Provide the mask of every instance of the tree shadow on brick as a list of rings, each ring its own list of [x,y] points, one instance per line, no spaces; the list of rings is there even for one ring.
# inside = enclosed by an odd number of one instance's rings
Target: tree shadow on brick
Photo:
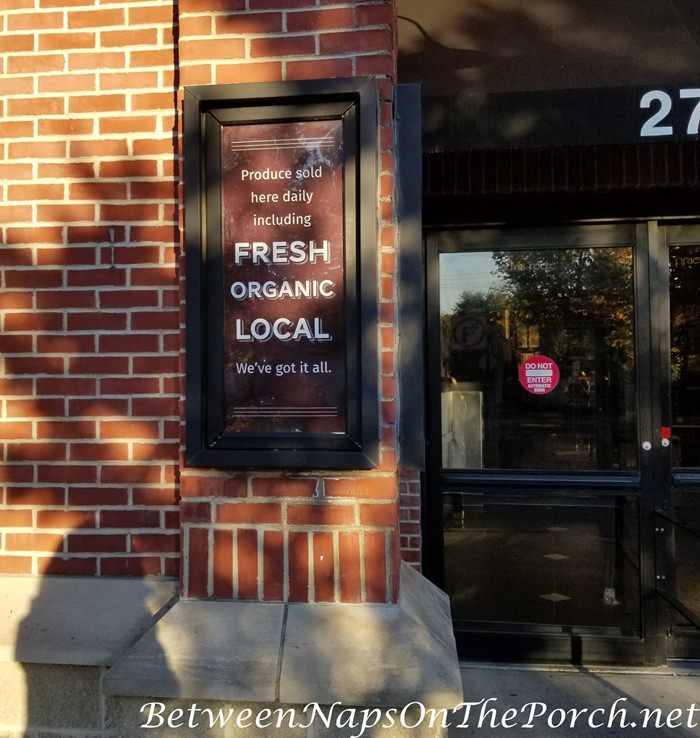
[[[103,160],[112,182],[98,181],[94,164],[65,161],[67,186],[73,203],[39,204],[39,219],[50,220],[52,225],[30,228],[5,226],[4,265],[15,302],[4,300],[7,359],[1,385],[13,426],[4,427],[8,463],[0,477],[5,486],[0,524],[7,525],[0,567],[14,574],[41,574],[16,580],[34,588],[31,606],[19,625],[15,651],[18,696],[15,724],[27,724],[27,738],[57,730],[119,736],[107,724],[101,686],[103,674],[151,625],[155,616],[174,596],[179,568],[178,463],[181,390],[177,200],[172,225],[163,226],[178,181],[154,183],[131,162],[125,138],[123,151]],[[93,137],[75,157],[99,156],[100,139]]]

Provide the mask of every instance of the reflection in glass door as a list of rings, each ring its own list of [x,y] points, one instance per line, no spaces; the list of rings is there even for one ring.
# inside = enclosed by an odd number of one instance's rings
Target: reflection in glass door
[[[656,505],[659,513],[657,529],[665,532],[665,546],[661,556],[660,577],[663,595],[671,605],[672,653],[681,644],[678,655],[699,657],[698,632],[700,625],[700,229],[692,226],[679,226],[665,230],[668,267],[668,318],[669,326],[670,422],[664,433],[665,439],[661,442],[670,443],[670,461],[673,471],[670,481],[670,493]],[[688,644],[694,642],[694,651],[688,652]]]
[[[700,248],[700,244],[671,242],[669,246],[671,355],[671,419],[673,431],[673,463],[675,467],[700,468]],[[670,233],[671,240],[677,233],[679,238],[683,232],[676,229]]]
[[[632,246],[617,247],[501,250],[443,253],[439,255],[440,315],[442,334],[442,466],[452,468],[583,470],[632,470],[637,468],[636,419],[636,386]],[[521,372],[540,384],[522,387]],[[553,386],[544,383],[548,370],[558,378]],[[546,356],[539,371],[532,358]]]
[[[444,232],[434,236],[429,282],[437,296],[432,313],[440,328],[432,350],[439,358],[432,384],[433,403],[440,396],[439,459],[442,496],[444,569],[443,585],[450,596],[458,637],[469,630],[531,631],[561,637],[563,641],[592,637],[641,639],[640,482],[636,289],[636,227],[603,227],[552,230]],[[562,657],[571,658],[570,646],[566,645]]]
[[[432,406],[440,409],[429,416],[435,486],[440,489],[442,584],[450,596],[458,640],[475,649],[489,632],[498,641],[516,634],[530,634],[524,658],[659,661],[669,655],[689,655],[687,632],[700,629],[700,227],[663,227],[647,224],[529,230],[473,230],[436,233],[430,240],[428,264]],[[549,638],[543,647],[531,634]],[[680,636],[667,639],[667,625]]]

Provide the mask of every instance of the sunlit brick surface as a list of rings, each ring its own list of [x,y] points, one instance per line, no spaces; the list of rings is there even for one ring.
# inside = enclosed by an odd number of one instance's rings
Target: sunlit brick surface
[[[2,372],[0,381],[3,445],[0,569],[33,573],[176,575],[179,561],[178,474],[180,378],[179,292],[175,114],[173,12],[159,3],[75,3],[8,0],[0,17],[4,32],[0,48],[2,98],[2,248]]]
[[[340,602],[389,601],[397,597],[397,569],[400,552],[416,564],[420,547],[415,479],[399,481],[394,427],[397,410],[395,352],[395,232],[392,97],[395,63],[393,3],[381,1],[273,0],[182,0],[176,5],[168,2],[73,0],[5,0],[0,11],[0,344],[0,572],[181,576],[185,596]],[[381,376],[381,465],[377,473],[308,474],[295,477],[186,470],[181,466],[184,360],[181,147],[181,98],[184,85],[275,81],[357,75],[375,75],[380,95],[377,255],[381,319],[377,334]]]

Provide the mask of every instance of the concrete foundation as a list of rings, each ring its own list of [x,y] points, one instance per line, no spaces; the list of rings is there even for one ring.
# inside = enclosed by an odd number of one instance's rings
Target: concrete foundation
[[[175,582],[76,578],[37,579],[30,577],[4,577],[0,605],[3,626],[0,641],[0,738],[135,738],[179,735],[220,737],[337,738],[358,734],[388,738],[443,736],[443,729],[425,724],[415,728],[402,727],[399,712],[406,707],[404,723],[422,722],[417,701],[429,709],[451,708],[463,698],[447,597],[407,565],[402,572],[402,596],[399,605],[320,605],[194,600],[177,600]]]

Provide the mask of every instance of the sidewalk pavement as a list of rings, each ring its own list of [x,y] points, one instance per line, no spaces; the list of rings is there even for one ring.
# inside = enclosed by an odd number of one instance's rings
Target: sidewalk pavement
[[[685,661],[654,668],[543,666],[461,663],[461,671],[465,702],[478,703],[453,715],[448,737],[489,736],[500,738],[521,734],[530,738],[563,736],[581,738],[639,737],[670,738],[700,738],[700,662]]]

